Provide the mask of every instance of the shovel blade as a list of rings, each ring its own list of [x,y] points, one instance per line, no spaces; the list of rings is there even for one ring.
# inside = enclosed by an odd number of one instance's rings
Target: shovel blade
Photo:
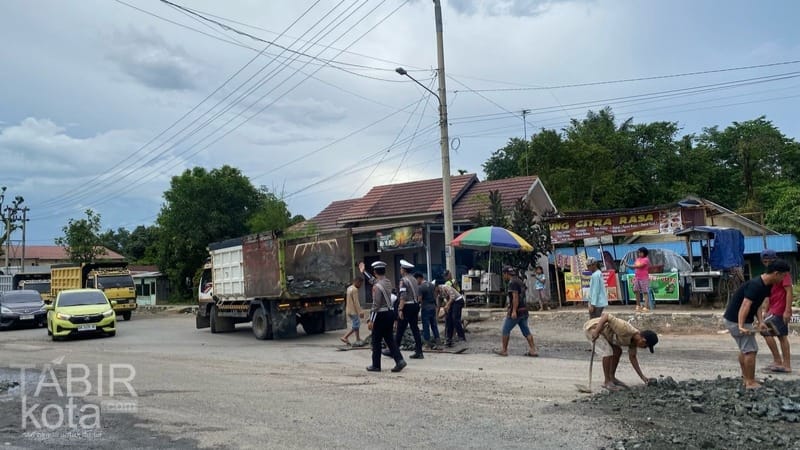
[[[591,394],[592,392],[591,388],[585,385],[576,384],[575,386],[579,392]]]

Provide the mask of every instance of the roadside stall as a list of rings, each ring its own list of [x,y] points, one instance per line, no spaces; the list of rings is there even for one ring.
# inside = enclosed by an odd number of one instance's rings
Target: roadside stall
[[[649,248],[648,258],[651,266],[649,275],[650,285],[650,293],[649,297],[651,309],[655,306],[655,302],[681,302],[686,298],[685,293],[690,287],[690,280],[689,275],[692,271],[691,265],[680,255],[668,249]],[[631,267],[636,258],[636,251],[630,251],[620,259],[620,268],[623,290],[623,300],[625,304],[636,297],[633,291],[633,271]]]
[[[696,226],[675,232],[674,235],[686,238],[687,251],[692,269],[687,275],[690,282],[692,297],[692,302],[699,305],[705,300],[715,300],[726,305],[730,297],[744,281],[744,236],[738,229],[712,226]],[[695,255],[694,245],[699,246],[699,255]],[[695,256],[700,256],[697,262]]]
[[[550,224],[551,240],[554,246],[560,244],[583,242],[585,247],[592,245],[600,245],[599,252],[604,262],[604,274],[609,302],[621,302],[627,298],[620,287],[625,278],[620,278],[613,263],[614,259],[603,248],[604,243],[616,253],[614,237],[644,235],[671,234],[683,226],[681,210],[675,207],[663,208],[650,207],[624,211],[618,211],[565,214],[561,217],[552,220]],[[574,256],[556,255],[555,264],[558,272],[563,275],[564,285],[564,301],[568,303],[585,302],[590,273],[586,272],[585,260],[588,255],[579,253],[576,248]],[[562,290],[559,285],[559,298]]]

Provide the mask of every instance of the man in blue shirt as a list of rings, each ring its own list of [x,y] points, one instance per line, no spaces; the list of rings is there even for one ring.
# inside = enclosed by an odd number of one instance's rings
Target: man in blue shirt
[[[607,295],[602,272],[600,269],[600,262],[593,257],[589,257],[586,263],[588,268],[592,273],[589,288],[588,303],[590,319],[598,318],[602,315],[603,311],[608,305]]]

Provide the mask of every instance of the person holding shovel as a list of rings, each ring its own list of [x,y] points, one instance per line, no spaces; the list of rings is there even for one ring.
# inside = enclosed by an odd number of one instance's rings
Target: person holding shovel
[[[650,352],[654,353],[654,347],[658,342],[658,337],[655,332],[648,330],[641,331],[634,327],[626,321],[604,312],[600,317],[588,320],[583,326],[586,336],[593,344],[593,352],[601,356],[604,375],[604,382],[602,387],[610,391],[617,391],[627,385],[615,377],[622,352],[622,346],[627,347],[630,362],[636,373],[646,385],[653,383],[654,379],[648,378],[644,375],[639,365],[637,354],[637,348],[649,348]]]

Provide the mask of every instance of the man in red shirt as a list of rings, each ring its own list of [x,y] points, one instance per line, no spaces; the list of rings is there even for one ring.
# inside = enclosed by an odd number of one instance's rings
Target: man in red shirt
[[[766,343],[773,356],[773,362],[764,371],[775,373],[791,373],[790,345],[788,338],[788,327],[792,314],[792,282],[790,273],[786,273],[781,282],[772,285],[769,297],[765,322],[771,330],[762,333]],[[761,253],[761,260],[765,267],[777,260],[777,253],[771,249],[764,249]],[[775,337],[780,345],[780,352]]]

